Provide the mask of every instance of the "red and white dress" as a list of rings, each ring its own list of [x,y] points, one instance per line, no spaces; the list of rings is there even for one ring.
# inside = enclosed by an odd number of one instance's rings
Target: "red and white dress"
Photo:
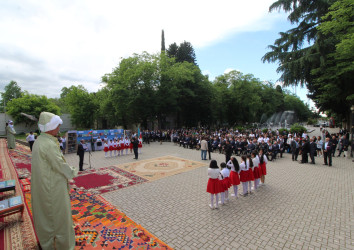
[[[246,163],[245,162],[241,162],[240,167],[240,181],[242,182],[246,182],[251,181],[248,179],[250,179],[249,175],[249,171],[248,171],[249,169]]]
[[[227,164],[231,169],[229,177],[231,185],[239,185],[240,183],[239,173],[237,172],[236,171],[234,165],[230,159],[229,162]]]
[[[223,192],[223,190],[221,182],[219,179],[220,171],[219,169],[208,168],[208,176],[209,178],[206,191],[211,194],[217,194]]]
[[[140,138],[137,140],[139,141],[138,148],[142,148],[142,139]]]
[[[256,157],[252,159],[254,168],[253,169],[254,178],[257,179],[259,179],[261,176],[262,175],[261,172],[259,165],[259,159],[257,155]]]
[[[106,141],[104,144],[104,152],[108,152],[109,151],[109,147]]]
[[[264,154],[263,157],[263,163],[261,163],[261,160],[259,164],[260,171],[262,175],[266,175],[267,173],[266,169],[266,165],[268,161],[266,156]],[[262,155],[258,156],[261,157],[262,157]]]
[[[108,143],[109,151],[113,151],[113,147],[114,149],[113,144],[113,143],[110,139]]]
[[[249,181],[254,181],[255,180],[253,172],[253,168],[250,167],[250,163],[248,158],[247,160],[248,170],[248,177]]]
[[[228,190],[231,186],[231,182],[229,177],[230,173],[230,170],[227,168],[225,168],[221,170],[221,175],[223,176],[223,180],[222,178],[221,183],[223,188],[223,192],[224,191]]]

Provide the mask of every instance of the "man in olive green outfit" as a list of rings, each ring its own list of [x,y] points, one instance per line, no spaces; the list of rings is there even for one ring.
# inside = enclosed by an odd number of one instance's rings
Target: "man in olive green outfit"
[[[9,120],[6,128],[7,138],[7,143],[8,149],[15,149],[16,147],[15,138],[16,132],[13,125],[13,121]]]
[[[66,250],[74,249],[75,245],[75,238],[69,193],[69,188],[68,181],[77,175],[78,170],[68,165],[65,160],[60,149],[58,141],[55,136],[58,134],[60,125],[62,121],[60,117],[48,112],[41,112],[38,124],[39,128],[42,132],[34,144],[32,154],[32,166],[31,185],[33,218],[35,230],[42,248],[45,250],[49,249]]]

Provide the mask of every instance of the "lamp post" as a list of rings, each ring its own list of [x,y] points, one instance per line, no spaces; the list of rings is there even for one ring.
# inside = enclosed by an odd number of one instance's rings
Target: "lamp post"
[[[353,157],[353,152],[354,148],[353,150],[354,142],[354,105],[352,105],[350,109],[351,111],[350,127],[351,135],[351,157]]]

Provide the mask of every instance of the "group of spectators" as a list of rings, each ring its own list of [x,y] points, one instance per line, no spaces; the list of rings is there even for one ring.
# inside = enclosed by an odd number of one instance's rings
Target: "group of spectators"
[[[282,158],[285,152],[292,154],[292,160],[297,162],[299,154],[302,157],[300,163],[310,163],[315,164],[315,156],[321,157],[325,155],[324,164],[332,164],[332,157],[334,157],[337,149],[337,156],[347,155],[350,144],[348,139],[350,134],[345,130],[341,129],[340,133],[330,134],[326,129],[321,129],[322,136],[314,136],[310,138],[306,132],[299,134],[292,134],[285,131],[281,132],[278,130],[272,131],[269,129],[265,132],[259,129],[251,129],[246,131],[242,131],[224,128],[212,130],[200,128],[201,129],[190,129],[160,130],[152,131],[146,130],[142,132],[143,143],[150,143],[150,141],[158,141],[161,143],[164,141],[170,141],[181,147],[188,149],[202,149],[203,153],[201,156],[202,160],[206,160],[205,153],[209,152],[209,160],[211,160],[211,153],[214,152],[225,154],[227,163],[230,156],[234,154],[238,156],[247,155],[254,151],[258,152],[262,149],[269,161],[273,161],[278,158]]]

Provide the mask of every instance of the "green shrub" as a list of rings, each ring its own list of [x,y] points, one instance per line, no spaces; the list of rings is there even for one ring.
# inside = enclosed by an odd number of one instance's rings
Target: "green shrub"
[[[267,133],[268,131],[267,127],[266,129],[265,127],[262,131],[263,133]]]
[[[309,118],[307,122],[308,125],[313,125],[317,124],[318,120],[317,122],[317,119],[311,118]]]
[[[308,130],[307,129],[299,124],[297,123],[296,123],[292,125],[290,131],[293,135],[293,133],[298,133],[296,134],[300,135],[304,132]]]
[[[284,135],[289,133],[289,130],[285,128],[281,128],[278,130],[280,135]]]

